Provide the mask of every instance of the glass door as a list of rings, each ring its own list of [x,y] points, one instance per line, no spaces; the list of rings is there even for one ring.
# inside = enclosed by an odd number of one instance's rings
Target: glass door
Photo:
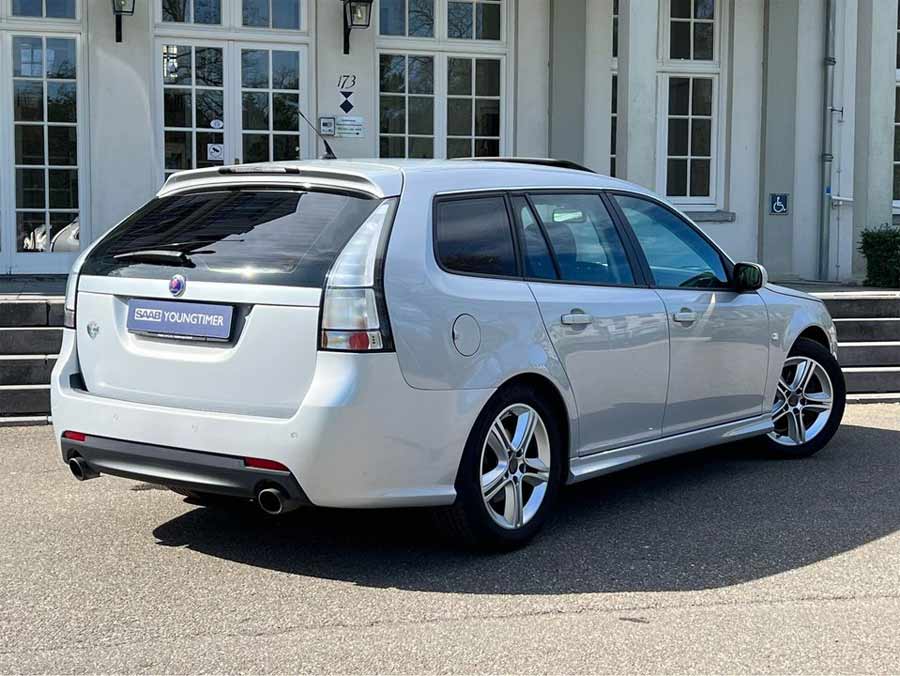
[[[176,171],[237,163],[295,160],[310,156],[309,130],[300,117],[301,110],[308,115],[308,99],[306,48],[288,45],[237,41],[210,41],[161,39],[158,43],[161,67],[160,77],[162,94],[160,107],[162,160],[161,181]]]

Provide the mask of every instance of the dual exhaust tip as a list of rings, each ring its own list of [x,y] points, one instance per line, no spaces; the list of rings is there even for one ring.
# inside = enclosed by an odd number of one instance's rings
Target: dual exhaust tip
[[[291,498],[281,489],[276,487],[262,488],[256,495],[255,502],[264,513],[274,516],[280,515],[297,509],[301,504],[299,500]],[[75,479],[82,481],[98,478],[101,474],[95,470],[80,456],[72,456],[68,462],[68,466]]]

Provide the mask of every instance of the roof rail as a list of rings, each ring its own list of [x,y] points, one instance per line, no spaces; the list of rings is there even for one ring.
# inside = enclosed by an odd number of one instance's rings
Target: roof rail
[[[581,171],[591,173],[596,173],[595,171],[583,165],[567,160],[548,158],[501,157],[486,157],[462,158],[453,158],[459,160],[514,163],[538,165],[566,169]]]

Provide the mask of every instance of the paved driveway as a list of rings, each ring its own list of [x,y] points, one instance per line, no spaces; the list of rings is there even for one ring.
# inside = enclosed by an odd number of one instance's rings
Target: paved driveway
[[[761,460],[752,445],[715,449],[639,468],[568,489],[555,519],[531,547],[505,556],[486,556],[457,551],[435,534],[426,515],[419,512],[334,512],[314,509],[271,522],[248,510],[213,510],[188,505],[172,492],[109,477],[79,485],[58,461],[49,428],[0,428],[0,468],[6,478],[0,500],[0,672],[388,671],[407,672],[572,672],[867,671],[898,672],[900,659],[900,405],[850,406],[844,425],[831,446],[810,461]]]

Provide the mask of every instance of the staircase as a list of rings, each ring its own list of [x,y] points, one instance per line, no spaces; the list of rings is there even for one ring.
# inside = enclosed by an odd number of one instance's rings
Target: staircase
[[[49,410],[49,378],[61,345],[63,316],[63,298],[55,296],[0,297],[0,425],[40,424],[48,422]]]
[[[49,377],[61,344],[63,314],[63,299],[60,295],[20,296],[0,296],[0,425],[42,424],[49,421]],[[815,294],[824,300],[835,320],[839,342],[839,358],[846,377],[849,402],[900,401],[900,291],[836,291]]]
[[[849,401],[900,401],[900,291],[840,291],[815,294],[824,300],[835,321],[839,344],[838,356],[846,378]]]

